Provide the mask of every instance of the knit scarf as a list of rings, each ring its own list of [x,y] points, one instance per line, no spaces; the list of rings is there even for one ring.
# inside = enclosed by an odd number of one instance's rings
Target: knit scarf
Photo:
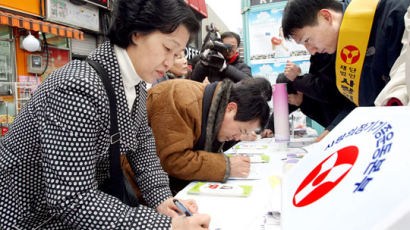
[[[226,107],[229,101],[230,96],[232,88],[234,84],[230,79],[224,79],[221,84],[217,89],[217,91],[213,98],[210,108],[207,121],[206,130],[206,137],[204,150],[210,152],[221,152],[223,144],[218,141],[217,138],[224,116]]]

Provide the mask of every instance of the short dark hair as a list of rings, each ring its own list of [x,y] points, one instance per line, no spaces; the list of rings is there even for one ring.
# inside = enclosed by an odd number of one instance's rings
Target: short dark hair
[[[246,87],[246,85],[236,85],[232,88],[229,100],[229,102],[233,102],[237,104],[237,112],[234,118],[234,120],[245,122],[255,120],[259,120],[261,128],[265,126],[269,119],[270,109],[266,99],[261,93],[260,89],[256,87],[252,87],[256,85],[255,83],[253,86]]]
[[[241,45],[240,44],[240,36],[236,33],[228,31],[229,32],[224,32],[221,36],[221,40],[223,40],[225,38],[235,38],[237,41],[237,46]]]
[[[235,84],[235,87],[245,87],[252,92],[256,93],[263,96],[264,97],[266,101],[270,101],[272,97],[272,88],[271,84],[266,78],[260,77],[253,77],[255,78],[251,78],[245,79],[240,81]]]
[[[342,5],[339,1],[335,0],[289,0],[283,12],[282,23],[283,34],[286,39],[290,39],[293,34],[295,29],[300,29],[306,26],[312,26],[317,25],[317,16],[318,12],[322,9],[331,9],[341,13],[343,9]]]
[[[191,34],[199,31],[199,24],[191,8],[182,0],[116,0],[113,17],[108,34],[107,35],[112,44],[125,48],[134,43],[131,36],[138,32],[146,34],[159,30],[160,32],[169,34],[176,30],[179,25],[184,25]]]

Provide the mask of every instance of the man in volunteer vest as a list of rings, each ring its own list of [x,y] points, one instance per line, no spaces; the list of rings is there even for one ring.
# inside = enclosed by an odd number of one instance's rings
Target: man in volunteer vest
[[[335,72],[320,76],[327,81],[316,81],[315,90],[315,96],[324,98],[331,97],[329,90],[336,85],[338,91],[357,106],[374,106],[374,100],[390,79],[389,73],[402,48],[401,40],[404,29],[404,15],[410,4],[410,0],[346,0],[342,2],[335,0],[292,0],[287,3],[283,13],[282,26],[285,38],[293,38],[298,44],[303,44],[311,54],[322,53],[329,53],[334,61]],[[334,84],[331,88],[328,84]]]
[[[233,32],[224,32],[221,36],[222,43],[231,45],[232,49],[229,53],[226,53],[222,58],[222,54],[220,54],[222,59],[225,59],[224,62],[214,63],[209,63],[206,61],[199,61],[195,66],[191,75],[191,79],[196,81],[203,82],[207,78],[209,82],[221,81],[226,78],[231,80],[236,83],[242,80],[251,78],[251,68],[240,59],[239,53],[237,50],[240,44],[240,36]],[[207,53],[205,49],[203,53]],[[206,57],[203,58],[207,59]]]

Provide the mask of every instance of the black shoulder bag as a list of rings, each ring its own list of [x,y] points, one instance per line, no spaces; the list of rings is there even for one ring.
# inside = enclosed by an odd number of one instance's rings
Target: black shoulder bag
[[[121,200],[124,203],[130,206],[134,207],[138,206],[138,199],[136,194],[131,185],[127,179],[124,175],[122,171],[120,160],[120,134],[118,129],[117,114],[117,108],[115,96],[113,87],[106,71],[99,63],[89,59],[86,60],[92,68],[97,72],[103,83],[109,100],[110,112],[110,145],[109,149],[110,169],[110,177],[98,188],[102,191],[106,193],[114,196]]]

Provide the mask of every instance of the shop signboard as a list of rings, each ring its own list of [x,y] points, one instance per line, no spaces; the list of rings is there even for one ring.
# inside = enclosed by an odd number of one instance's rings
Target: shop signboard
[[[41,1],[39,0],[23,0],[25,1],[17,0],[1,0],[0,3],[1,7],[24,13],[38,16],[42,16],[41,13],[40,5],[39,5]]]
[[[89,4],[78,5],[73,3],[68,0],[47,0],[47,15],[46,19],[53,22],[59,23],[65,25],[88,29],[94,31],[98,32],[100,27],[99,24],[99,11],[98,7],[93,5]]]

